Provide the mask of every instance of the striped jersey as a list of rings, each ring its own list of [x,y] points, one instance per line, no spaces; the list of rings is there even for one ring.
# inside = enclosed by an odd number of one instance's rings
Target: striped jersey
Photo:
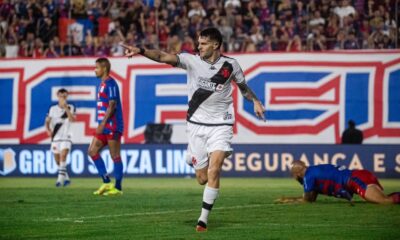
[[[318,193],[327,195],[331,196],[335,196],[340,195],[341,191],[345,190],[348,182],[351,176],[352,171],[347,169],[343,166],[337,166],[329,164],[325,164],[321,165],[313,166],[308,167],[305,173],[304,180],[304,192],[309,192],[314,191]]]
[[[116,82],[113,78],[110,77],[106,80],[101,82],[98,90],[97,105],[97,120],[99,124],[103,121],[108,107],[109,106],[109,102],[113,100],[116,101],[116,108],[114,112],[110,118],[106,121],[105,127],[102,134],[108,134],[112,132],[118,132],[123,133],[123,119],[119,88]]]
[[[68,116],[64,108],[61,107],[57,104],[50,106],[47,116],[49,119],[50,117],[50,128],[52,132],[53,133],[51,138],[53,142],[58,141],[71,141],[72,135],[70,128],[70,122],[68,118]],[[76,110],[75,109],[74,105],[68,103],[68,107],[71,113],[74,115]]]
[[[189,94],[189,107],[187,113],[187,121],[193,123],[203,125],[233,125],[235,120],[232,95],[232,88],[231,81],[239,83],[245,82],[245,78],[241,68],[236,60],[222,55],[213,63],[207,61],[203,59],[198,55],[194,55],[186,53],[181,53],[177,55],[178,59],[177,67],[187,70]]]

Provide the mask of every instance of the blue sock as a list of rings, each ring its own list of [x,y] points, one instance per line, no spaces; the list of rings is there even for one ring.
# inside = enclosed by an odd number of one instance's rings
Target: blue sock
[[[109,183],[111,182],[109,177],[108,177],[106,168],[103,160],[100,156],[99,154],[96,155],[91,157],[98,171],[98,173],[102,179],[103,181],[103,183]]]
[[[122,183],[123,173],[123,165],[120,157],[118,157],[114,159],[114,175],[116,180],[115,187],[116,188],[120,190],[122,190],[121,181]]]

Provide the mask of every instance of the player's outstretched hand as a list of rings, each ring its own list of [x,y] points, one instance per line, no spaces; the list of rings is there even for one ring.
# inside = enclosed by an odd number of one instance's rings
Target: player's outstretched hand
[[[266,110],[265,109],[263,105],[260,101],[256,100],[258,101],[254,101],[254,111],[257,117],[258,117],[264,121],[266,121],[265,116],[264,114]]]
[[[303,201],[302,197],[282,197],[277,199],[273,202],[282,204],[295,203],[302,203]]]
[[[139,53],[140,52],[140,48],[138,48],[134,46],[130,46],[126,44],[122,43],[119,44],[126,50],[124,52],[126,57],[130,58],[135,55]]]

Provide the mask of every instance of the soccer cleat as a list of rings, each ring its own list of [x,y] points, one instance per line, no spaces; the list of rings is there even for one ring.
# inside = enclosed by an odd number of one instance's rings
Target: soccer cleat
[[[62,186],[61,182],[59,182],[57,181],[55,185],[57,187],[61,187]]]
[[[207,227],[206,223],[203,223],[205,222],[199,220],[196,227],[196,231],[199,232],[205,232],[207,231]]]
[[[110,183],[103,183],[99,188],[99,189],[92,193],[95,195],[103,195],[103,193],[115,187],[113,185],[110,181]]]
[[[102,194],[105,196],[115,196],[122,195],[123,193],[122,191],[114,187],[113,187],[107,191]]]
[[[69,180],[65,180],[63,186],[65,187],[71,184],[71,181]]]

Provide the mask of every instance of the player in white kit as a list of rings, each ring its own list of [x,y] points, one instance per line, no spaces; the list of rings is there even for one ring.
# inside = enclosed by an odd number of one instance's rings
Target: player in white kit
[[[208,28],[201,31],[198,41],[199,56],[186,53],[171,54],[155,49],[147,49],[121,44],[126,49],[125,54],[129,58],[138,53],[155,61],[169,64],[187,70],[189,91],[189,107],[187,113],[188,151],[188,163],[194,167],[199,184],[203,185],[207,184],[204,190],[201,214],[196,227],[197,231],[207,231],[208,216],[219,193],[220,174],[224,159],[232,153],[231,142],[233,135],[233,125],[235,120],[232,95],[232,89],[231,80],[236,83],[244,97],[254,103],[254,113],[263,120],[265,110],[263,105],[246,83],[244,75],[237,61],[220,53],[220,48],[222,41],[221,33],[215,28]]]
[[[50,107],[48,114],[46,118],[45,125],[47,133],[51,138],[51,150],[58,166],[58,177],[56,183],[56,187],[64,186],[68,186],[70,183],[70,179],[66,169],[66,159],[69,152],[71,148],[72,143],[71,138],[70,123],[75,120],[75,107],[71,104],[67,104],[68,90],[62,88],[57,91],[58,103]]]

